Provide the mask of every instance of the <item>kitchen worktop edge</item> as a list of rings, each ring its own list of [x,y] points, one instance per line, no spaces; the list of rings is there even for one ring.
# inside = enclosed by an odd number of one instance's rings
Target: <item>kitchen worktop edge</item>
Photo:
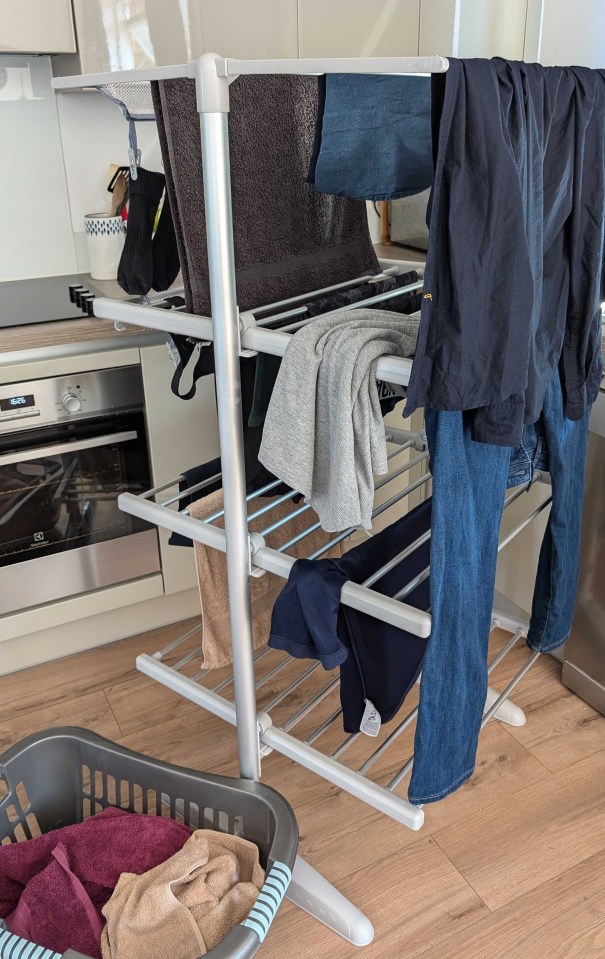
[[[0,368],[21,363],[135,347],[151,346],[165,342],[167,336],[160,332],[144,330],[138,327],[128,327],[122,332],[115,331],[112,322],[93,318],[84,318],[6,328],[0,331]]]

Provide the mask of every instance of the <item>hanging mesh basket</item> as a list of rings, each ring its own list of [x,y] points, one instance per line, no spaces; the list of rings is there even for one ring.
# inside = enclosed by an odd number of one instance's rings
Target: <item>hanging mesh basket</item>
[[[98,89],[120,107],[126,119],[136,121],[147,121],[156,119],[152,99],[150,83],[142,81],[136,82],[120,82],[101,85]]]

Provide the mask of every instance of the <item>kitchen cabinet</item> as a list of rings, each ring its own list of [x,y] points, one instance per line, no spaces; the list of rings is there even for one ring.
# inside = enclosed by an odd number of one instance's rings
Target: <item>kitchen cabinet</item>
[[[507,4],[498,0],[422,0],[421,10],[419,51],[421,55],[431,55],[437,53],[446,56],[475,57],[490,57],[499,56],[511,59],[525,59],[526,27],[529,19],[534,16],[536,0],[508,0]]]
[[[467,57],[501,57],[553,64],[581,63],[592,67],[601,66],[601,37],[605,23],[605,7],[601,0],[578,0],[572,10],[566,0],[450,0],[346,0],[206,0],[72,0],[79,53],[55,57],[54,75],[133,69],[184,62],[210,50],[226,56],[249,58],[275,57],[432,55],[437,54]],[[74,50],[69,0],[0,0],[0,46],[12,50],[26,49]]]
[[[603,37],[605,30],[605,5],[602,0],[576,0],[572,6],[565,0],[542,0],[543,11],[539,55],[539,61],[545,65],[557,65],[566,66],[576,64],[596,68],[603,68]]]
[[[0,51],[7,53],[49,53],[72,52],[76,50],[72,13],[71,0],[0,0]]]
[[[141,365],[144,388],[151,474],[154,486],[163,485],[182,471],[212,460],[219,454],[218,428],[213,376],[202,377],[198,382],[195,396],[190,401],[184,401],[173,394],[170,385],[174,370],[166,344],[141,348]],[[192,549],[168,545],[169,531],[160,528],[159,533],[164,591],[167,595],[198,586]],[[163,491],[159,499],[166,499],[179,493],[178,486]]]
[[[245,4],[239,0],[196,0],[189,5],[199,8],[199,32],[194,48],[194,57],[206,51],[213,51],[225,56],[244,58],[291,58],[297,56],[298,43],[297,36],[297,0],[249,0]]]
[[[185,62],[209,51],[232,57],[296,57],[298,48],[297,0],[73,0],[78,47],[78,55],[56,57],[53,68],[55,75],[64,75],[144,68]]]
[[[76,264],[61,141],[57,118],[56,99],[50,85],[51,76],[49,57],[0,55],[0,110],[1,122],[0,177],[3,187],[0,198],[0,282],[38,276],[57,275],[75,272]]]
[[[0,616],[0,675],[187,618],[200,616],[200,605],[193,549],[168,546],[169,533],[162,530],[159,534],[162,571],[136,579]],[[201,378],[194,399],[185,402],[172,395],[170,384],[174,368],[165,344],[153,333],[143,334],[143,342],[139,346],[138,335],[100,340],[97,349],[94,341],[78,340],[79,321],[74,320],[74,341],[70,344],[16,350],[14,363],[6,353],[0,371],[0,384],[87,371],[111,370],[140,364],[144,386],[146,427],[152,482],[158,485],[173,478],[182,470],[214,458],[218,452],[218,432],[213,376]],[[178,494],[178,488],[163,490],[160,499]],[[53,323],[44,324],[46,337]]]
[[[73,0],[78,46],[78,56],[55,58],[54,75],[131,69],[185,62],[211,50],[225,56],[248,58],[289,58],[299,56],[378,56],[417,55],[421,0],[377,0],[371,6],[364,0],[273,0],[110,0]]]
[[[365,0],[332,0],[328,3],[323,0],[299,0],[299,53],[300,57],[413,56],[418,55],[418,44],[421,0],[377,0],[370,4]]]

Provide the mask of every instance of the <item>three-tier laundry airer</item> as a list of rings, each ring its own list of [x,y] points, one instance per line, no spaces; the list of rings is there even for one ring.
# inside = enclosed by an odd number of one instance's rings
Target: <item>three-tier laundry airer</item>
[[[323,714],[338,691],[338,678],[331,678],[283,722],[274,722],[271,713],[310,683],[320,663],[299,664],[300,672],[260,711],[257,705],[258,692],[282,673],[290,678],[297,661],[286,655],[261,676],[266,650],[253,653],[250,577],[266,571],[287,579],[294,560],[288,551],[320,526],[309,506],[292,504],[292,514],[307,511],[310,527],[294,537],[288,534],[289,516],[271,522],[271,505],[266,506],[266,526],[261,533],[249,532],[250,500],[271,490],[271,483],[247,496],[245,483],[239,356],[254,352],[283,356],[293,334],[304,322],[304,302],[316,296],[367,281],[368,298],[354,307],[372,305],[423,288],[420,268],[415,282],[386,293],[372,295],[372,281],[415,268],[417,264],[381,261],[382,272],[376,277],[363,277],[240,313],[237,306],[228,133],[229,87],[239,76],[257,74],[425,74],[446,72],[449,61],[441,57],[262,60],[235,60],[208,53],[190,64],[54,79],[55,89],[109,86],[128,108],[129,91],[139,101],[142,84],[185,77],[195,80],[200,121],[212,318],[111,299],[95,299],[95,314],[116,324],[128,324],[214,343],[224,511],[202,522],[176,507],[179,476],[138,496],[124,492],[119,498],[121,509],[149,522],[226,553],[234,675],[212,689],[212,673],[202,669],[191,676],[182,671],[201,654],[200,646],[170,667],[163,658],[201,629],[198,625],[157,654],[138,656],[139,670],[236,727],[242,777],[259,780],[262,755],[275,750],[414,831],[423,827],[424,812],[397,792],[411,769],[413,757],[407,759],[384,787],[371,779],[369,773],[416,719],[417,708],[395,723],[388,736],[375,747],[368,738],[368,755],[356,770],[346,765],[342,759],[363,734],[353,733],[325,753],[320,747],[342,714],[336,703],[311,730],[307,722],[316,708]],[[351,942],[362,946],[374,937],[370,921],[307,863],[299,857],[288,897]],[[431,489],[424,432],[388,428],[390,472],[376,484],[394,492],[374,510],[374,517],[402,504],[409,495]],[[421,637],[429,637],[432,616],[405,603],[406,596],[428,576],[428,568],[391,599],[371,588],[402,557],[402,553],[363,584],[345,583],[341,603]],[[533,652],[501,694],[489,688],[483,723],[494,717],[514,725],[525,723],[524,713],[508,697],[540,654]],[[526,635],[528,623],[495,609],[491,623],[514,634],[490,664],[490,673]],[[390,356],[378,360],[377,377],[384,382],[407,386],[413,361]],[[548,486],[543,499],[500,541],[501,550],[551,504]],[[309,557],[316,559],[353,532],[347,529]],[[281,529],[284,541],[276,548],[268,547],[264,537]],[[505,508],[515,502],[527,487],[509,493]],[[277,330],[270,327],[291,318],[292,323]],[[303,724],[306,734],[297,737],[295,730]],[[220,477],[213,477],[198,486],[198,490]],[[547,475],[533,478],[548,483]]]

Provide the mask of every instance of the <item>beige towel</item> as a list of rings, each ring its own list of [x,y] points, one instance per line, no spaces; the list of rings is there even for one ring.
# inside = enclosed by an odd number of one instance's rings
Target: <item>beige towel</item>
[[[203,618],[203,666],[212,670],[232,663],[228,603],[226,554],[196,542],[194,546]],[[274,602],[284,586],[284,580],[274,574],[267,573],[263,576],[250,578],[253,627],[253,644],[255,649],[267,643],[270,632],[271,615]],[[316,513],[308,510],[266,537],[266,545],[275,548],[304,530],[317,521]],[[191,504],[188,509],[191,516],[201,520],[223,508],[223,492],[220,490]],[[305,557],[327,543],[331,536],[320,529],[305,538],[287,553],[296,558]],[[259,517],[250,524],[251,531],[258,532],[295,510],[296,506],[289,500]],[[249,502],[249,513],[278,498],[264,497]],[[325,558],[339,557],[342,553],[340,544],[324,554]],[[216,524],[223,526],[222,518]]]
[[[107,922],[102,935],[102,959],[194,959],[204,955],[224,939],[230,930],[245,919],[255,902],[264,881],[264,872],[260,865],[257,846],[246,840],[210,830],[198,830],[192,834],[180,851],[163,863],[142,875],[123,873],[110,899],[102,910]]]

